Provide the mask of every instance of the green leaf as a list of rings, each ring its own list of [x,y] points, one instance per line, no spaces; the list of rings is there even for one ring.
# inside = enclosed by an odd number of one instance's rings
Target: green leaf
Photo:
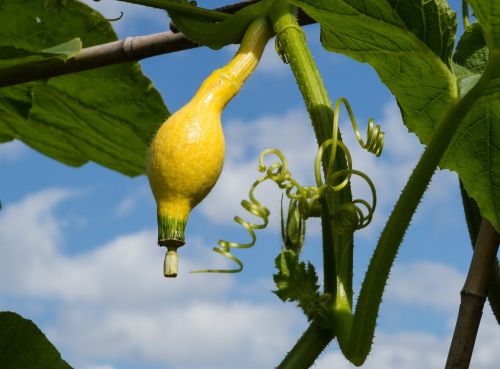
[[[18,314],[11,312],[0,312],[0,368],[5,369],[39,369],[43,368],[52,369],[71,369],[71,366],[62,359],[60,354],[57,350],[48,340],[32,321],[23,318]]]
[[[82,44],[80,38],[74,38],[74,39],[47,49],[36,51],[28,50],[7,45],[8,46],[0,46],[0,77],[9,72],[9,68],[18,65],[56,59],[65,61],[69,58],[74,57],[81,49]]]
[[[196,16],[187,16],[183,13],[173,10],[169,10],[169,15],[177,28],[185,34],[189,39],[198,44],[208,46],[213,49],[219,49],[224,46],[236,43],[240,41],[251,22],[256,18],[265,16],[270,8],[273,4],[273,0],[263,0],[259,2],[243,8],[235,13],[228,19],[218,22],[214,22],[202,19]],[[177,0],[181,3],[187,3],[183,0]],[[168,4],[164,7],[168,8]]]
[[[421,142],[427,143],[437,126],[441,121],[450,103],[458,97],[456,82],[451,69],[451,57],[456,27],[456,16],[449,8],[445,0],[384,0],[376,1],[354,0],[350,1],[340,0],[323,1],[319,0],[290,0],[321,24],[321,37],[323,45],[326,49],[345,54],[359,61],[368,63],[376,70],[382,81],[393,93],[401,109],[406,126],[418,136]]]
[[[500,3],[496,0],[470,0],[468,1],[473,9],[475,15],[481,25],[483,26],[484,36],[489,47],[490,51],[500,51]]]
[[[16,138],[44,154],[68,165],[79,166],[90,160],[127,175],[133,176],[145,173],[146,154],[149,141],[157,129],[169,114],[159,94],[142,72],[138,63],[126,63],[30,83],[0,89],[0,142]],[[107,20],[94,10],[83,4],[73,0],[58,1],[26,0],[21,8],[16,0],[3,0],[0,4],[0,49],[41,50],[71,55],[71,44],[61,44],[69,39],[80,37],[83,46],[87,47],[116,40],[116,36]]]
[[[427,143],[451,104],[463,95],[478,81],[488,55],[479,26],[470,27],[459,43],[453,66],[450,59],[456,27],[456,18],[444,0],[381,0],[377,2],[334,0],[328,2],[317,0],[291,0],[321,24],[323,44],[327,49],[345,54],[359,61],[369,63],[395,96],[402,112],[404,123],[412,132],[416,133],[422,143]],[[474,106],[462,123],[441,163],[441,167],[451,169],[457,172],[469,194],[478,202],[483,216],[489,219],[500,230],[500,206],[499,202],[500,180],[500,131],[500,101],[499,97],[500,65],[495,65],[495,71],[487,92]],[[471,0],[471,4],[483,28],[484,37],[489,46],[489,58],[499,59],[500,39],[500,3],[496,0]]]
[[[489,51],[484,38],[482,28],[479,23],[474,23],[465,30],[458,43],[453,57],[453,61],[471,72],[480,74],[484,69],[488,60]]]
[[[477,1],[470,1],[480,22],[468,27],[459,41],[453,60],[461,67],[458,80],[461,95],[465,94],[480,77],[484,69],[489,62],[493,65],[493,75],[488,84],[486,92],[476,103],[459,128],[442,161],[441,166],[458,172],[461,180],[467,192],[478,204],[482,216],[486,218],[494,225],[496,229],[500,231],[500,51],[497,42],[500,38],[500,18],[491,16],[487,10],[495,11],[495,4],[499,2]],[[499,6],[496,7],[497,14],[500,14]]]
[[[294,252],[290,250],[283,250],[274,261],[279,273],[272,275],[278,289],[274,293],[283,301],[296,301],[298,305],[304,312],[310,321],[322,311],[322,305],[320,300],[318,278],[314,266],[310,263],[306,264],[300,261],[298,255]]]

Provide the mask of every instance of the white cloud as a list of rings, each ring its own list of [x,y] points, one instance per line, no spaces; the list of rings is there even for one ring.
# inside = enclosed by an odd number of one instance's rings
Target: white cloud
[[[231,222],[234,215],[238,214],[246,218],[253,219],[240,206],[241,200],[248,198],[248,192],[252,183],[264,174],[257,171],[259,153],[263,150],[269,148],[277,148],[286,156],[289,170],[300,183],[308,185],[313,185],[313,163],[317,145],[306,113],[302,110],[293,110],[282,116],[265,116],[251,122],[234,121],[225,123],[226,146],[226,161],[221,177],[211,193],[200,206],[201,212],[211,220],[217,223]],[[271,227],[279,227],[279,209],[281,195],[274,183],[261,184],[255,193],[258,200],[271,210],[272,220]],[[276,162],[276,157],[271,155],[265,162],[266,166]]]
[[[25,145],[21,142],[17,140],[14,140],[9,142],[0,144],[0,162],[8,162],[17,160],[21,158],[23,154],[27,151]]]
[[[83,369],[115,369],[115,367],[111,365],[105,364],[93,364],[91,365],[87,365],[82,367],[80,366]]]
[[[420,262],[396,264],[392,272],[388,285],[387,293],[386,297],[389,302],[397,302],[413,306],[423,307],[429,309],[453,313],[456,312],[460,299],[460,291],[465,280],[465,276],[452,267],[436,262]]]
[[[259,303],[241,300],[233,301],[228,297],[235,289],[233,275],[185,275],[187,271],[203,266],[220,266],[218,255],[200,247],[200,239],[189,240],[189,248],[179,250],[182,275],[175,280],[167,280],[161,275],[163,252],[155,244],[155,234],[149,230],[121,236],[95,249],[74,255],[66,255],[61,247],[64,243],[61,223],[54,215],[55,207],[73,194],[65,190],[46,190],[5,207],[0,214],[0,291],[4,294],[54,312],[53,319],[41,326],[66,359],[94,369],[108,369],[113,361],[137,361],[157,365],[162,363],[170,368],[230,368],[242,357],[247,358],[240,368],[268,367],[275,363],[291,344],[305,322],[295,307],[277,303]]]
[[[174,300],[139,311],[121,308],[96,312],[77,308],[71,309],[61,313],[58,325],[49,332],[55,342],[80,360],[83,354],[87,360],[111,361],[118,360],[136,360],[152,363],[163,363],[170,368],[232,368],[237,361],[242,368],[271,367],[293,342],[299,317],[298,312],[285,309],[285,313],[275,304],[259,304],[244,302],[202,302],[193,295],[189,303],[180,303]],[[78,332],[77,336],[71,332]],[[245,361],[241,362],[243,356]]]
[[[448,353],[449,345],[451,341],[451,335],[442,338],[432,334],[416,332],[401,332],[389,334],[378,331],[370,354],[363,366],[366,369],[419,369],[423,368],[430,369],[439,369],[444,367]],[[500,353],[498,349],[500,345],[500,330],[491,313],[487,312],[484,316],[479,330],[472,358],[470,367],[476,369],[496,369],[500,360]],[[339,351],[327,353],[318,359],[315,369],[324,369],[346,367],[355,367],[348,363]]]
[[[427,369],[442,368],[446,358],[445,354],[445,346],[434,336],[429,334],[417,333],[400,333],[392,335],[377,333],[375,343],[369,356],[363,367],[366,369],[378,369],[382,368],[387,369],[418,369],[425,368]],[[347,367],[354,367],[351,363],[350,365],[340,352],[338,351],[328,353],[320,358],[317,362],[315,369],[321,369]]]
[[[119,217],[124,217],[128,215],[136,209],[139,204],[146,199],[151,200],[151,191],[147,185],[140,185],[136,190],[126,194],[118,204],[115,210],[115,214]]]
[[[446,333],[442,336],[432,333],[433,328],[421,317],[420,331],[407,331],[403,330],[389,333],[379,327],[376,332],[373,346],[363,368],[370,369],[418,369],[422,368],[431,369],[443,368],[446,361],[460,301],[460,290],[464,282],[465,276],[452,267],[436,262],[425,261],[397,264],[393,269],[384,298],[383,310],[385,306],[391,305],[393,310],[399,303],[402,309],[420,307],[431,317],[433,312],[445,313]],[[488,303],[486,303],[470,367],[477,369],[496,369],[500,360],[500,329],[492,313]],[[315,368],[321,369],[351,366],[346,360],[338,349],[338,342],[331,345],[331,351],[320,357]]]
[[[151,231],[146,231],[120,236],[94,251],[71,256],[64,255],[60,247],[63,242],[61,224],[53,215],[54,208],[72,193],[65,190],[46,190],[26,198],[19,203],[6,206],[0,214],[0,243],[3,247],[0,268],[3,276],[0,280],[0,290],[37,298],[62,300],[68,302],[104,303],[141,305],[142,301],[155,301],[167,298],[182,298],[186,290],[206,298],[215,297],[226,291],[231,286],[232,278],[212,278],[210,286],[206,286],[204,278],[180,278],[165,289],[165,280],[161,278],[164,250],[156,246],[155,234]],[[191,253],[194,249],[205,256],[203,264],[210,267],[217,261],[214,254],[201,248],[199,240],[190,240]],[[184,251],[180,248],[180,272],[185,275],[187,271],[195,269],[201,262],[188,258],[183,258]]]

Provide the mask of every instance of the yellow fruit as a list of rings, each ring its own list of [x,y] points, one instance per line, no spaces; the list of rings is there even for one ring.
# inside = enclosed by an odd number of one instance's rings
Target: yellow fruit
[[[215,71],[207,78],[191,101],[167,119],[157,132],[149,148],[148,163],[148,176],[150,185],[157,204],[158,234],[158,245],[167,247],[164,269],[165,276],[174,278],[177,274],[177,248],[184,244],[184,231],[190,211],[208,194],[215,184],[223,167],[225,147],[221,119],[222,110],[230,100],[240,89],[244,82],[256,67],[271,33],[265,19],[257,19],[250,25],[234,58],[223,68]]]

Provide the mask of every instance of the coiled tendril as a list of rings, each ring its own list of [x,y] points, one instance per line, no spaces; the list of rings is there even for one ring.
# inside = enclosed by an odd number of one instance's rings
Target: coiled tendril
[[[370,188],[372,195],[371,202],[361,199],[356,199],[351,202],[339,205],[332,215],[332,225],[337,232],[343,234],[352,234],[355,230],[364,228],[371,222],[376,205],[376,192],[374,184],[366,174],[352,168],[352,157],[347,147],[338,138],[338,131],[339,111],[342,104],[345,106],[357,139],[361,147],[377,156],[382,153],[384,133],[380,130],[380,126],[374,124],[373,119],[368,120],[367,138],[365,143],[362,138],[349,102],[343,97],[336,101],[333,118],[333,129],[332,138],[325,141],[321,144],[317,152],[314,166],[316,186],[303,186],[294,179],[290,171],[285,157],[282,152],[274,148],[266,149],[260,153],[258,171],[266,174],[253,183],[249,191],[249,200],[242,200],[241,206],[250,213],[261,219],[261,223],[251,223],[238,216],[233,217],[235,221],[247,230],[251,238],[251,242],[245,243],[230,242],[223,240],[218,241],[218,246],[212,249],[216,252],[223,255],[236,263],[239,268],[231,269],[209,269],[192,271],[192,273],[204,272],[234,273],[243,270],[243,263],[231,253],[231,249],[251,248],[256,242],[255,230],[264,228],[269,224],[270,210],[255,198],[254,192],[259,185],[267,180],[275,182],[279,188],[284,190],[287,197],[297,201],[299,210],[305,219],[313,215],[319,206],[319,199],[327,195],[329,191],[334,192],[340,191],[347,186],[353,175],[359,176],[366,181]],[[324,182],[321,175],[321,163],[327,147],[331,147],[329,164]],[[335,171],[334,166],[335,159],[338,152],[342,152],[346,160],[347,168]],[[267,167],[264,163],[265,158],[272,155],[277,156],[277,161]]]

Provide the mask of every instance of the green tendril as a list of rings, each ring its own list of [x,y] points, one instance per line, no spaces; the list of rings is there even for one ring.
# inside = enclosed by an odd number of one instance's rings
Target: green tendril
[[[332,224],[336,231],[343,234],[351,234],[356,230],[364,228],[371,222],[376,206],[376,192],[374,184],[366,174],[352,168],[352,157],[347,147],[339,140],[337,135],[338,129],[339,111],[342,104],[346,107],[356,137],[361,147],[379,157],[383,148],[384,133],[380,130],[380,126],[374,124],[373,119],[368,120],[367,139],[363,141],[351,108],[347,100],[342,97],[336,101],[333,119],[333,129],[332,138],[324,141],[317,151],[314,167],[316,186],[303,186],[293,178],[292,174],[289,170],[287,161],[284,155],[280,150],[273,148],[263,150],[259,156],[258,171],[265,174],[253,183],[249,191],[249,199],[241,202],[242,207],[250,213],[261,219],[261,223],[251,223],[238,216],[234,217],[235,221],[245,229],[251,237],[251,241],[247,243],[240,243],[221,240],[213,250],[236,263],[239,268],[229,269],[209,269],[192,271],[192,273],[206,272],[227,273],[233,273],[240,272],[243,268],[243,263],[231,253],[231,249],[251,248],[256,243],[256,235],[255,230],[265,228],[269,222],[270,211],[254,195],[256,188],[265,181],[270,180],[277,184],[279,188],[283,190],[288,198],[295,201],[301,215],[305,219],[315,214],[319,205],[319,200],[329,191],[337,192],[345,188],[351,180],[352,175],[360,177],[369,185],[372,195],[371,202],[361,199],[356,199],[351,202],[338,206],[332,216]],[[340,148],[346,159],[347,169],[335,170],[333,164],[328,168],[324,181],[321,175],[321,164],[323,156],[330,146],[330,163],[334,163],[337,148]],[[266,158],[272,155],[276,156],[277,161],[267,167],[264,163]]]

